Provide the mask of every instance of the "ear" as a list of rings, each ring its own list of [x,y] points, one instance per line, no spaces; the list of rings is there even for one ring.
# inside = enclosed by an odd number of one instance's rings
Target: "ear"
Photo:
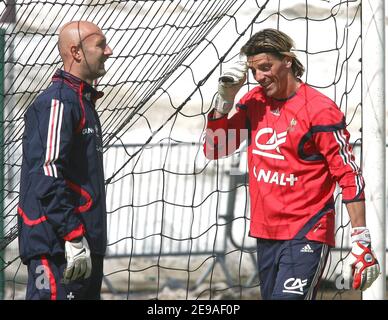
[[[288,56],[284,57],[283,63],[284,63],[287,68],[291,68],[292,66],[292,58],[290,57],[286,57]]]
[[[81,60],[81,51],[79,47],[79,46],[74,45],[70,47],[71,55],[74,60],[78,62],[82,61]]]

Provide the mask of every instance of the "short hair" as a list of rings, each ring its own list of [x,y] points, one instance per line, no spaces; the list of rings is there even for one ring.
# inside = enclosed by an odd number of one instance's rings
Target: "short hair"
[[[294,76],[298,78],[302,76],[305,70],[304,66],[302,64],[291,50],[294,46],[294,42],[288,35],[281,31],[275,29],[267,28],[269,29],[264,29],[254,34],[240,50],[241,53],[247,56],[253,56],[262,53],[267,53],[271,54],[280,59],[283,59],[284,56],[288,56],[292,58],[292,69]]]

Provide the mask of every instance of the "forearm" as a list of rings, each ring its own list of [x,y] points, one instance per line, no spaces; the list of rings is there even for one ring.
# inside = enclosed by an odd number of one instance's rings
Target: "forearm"
[[[363,201],[359,201],[355,202],[351,202],[346,204],[347,209],[350,219],[352,228],[358,227],[362,227],[366,226],[365,211],[365,202]]]

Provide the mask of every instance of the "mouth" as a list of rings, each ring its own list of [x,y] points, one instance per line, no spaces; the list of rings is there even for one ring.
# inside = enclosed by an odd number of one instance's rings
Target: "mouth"
[[[274,82],[268,82],[266,83],[262,83],[260,84],[261,86],[262,87],[266,90],[268,90],[272,84]]]

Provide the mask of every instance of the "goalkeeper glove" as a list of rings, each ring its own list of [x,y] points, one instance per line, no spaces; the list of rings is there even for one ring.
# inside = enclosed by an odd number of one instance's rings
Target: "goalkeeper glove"
[[[86,238],[82,236],[82,239],[77,241],[74,240],[65,242],[65,254],[67,262],[66,268],[64,272],[64,282],[68,283],[77,279],[82,278],[88,278],[91,273],[92,266],[89,247]]]
[[[358,227],[352,229],[351,237],[352,243],[352,248],[349,259],[349,266],[353,279],[353,288],[356,289],[364,290],[370,287],[371,285],[376,279],[380,273],[379,264],[376,258],[374,253],[371,248],[371,240],[369,230],[365,227]]]
[[[219,78],[218,90],[218,94],[216,99],[215,108],[216,111],[222,114],[226,114],[229,113],[233,106],[235,97],[237,93],[240,89],[244,83],[246,79],[246,75],[248,68],[247,62],[239,60],[232,64],[231,66],[227,67]]]

